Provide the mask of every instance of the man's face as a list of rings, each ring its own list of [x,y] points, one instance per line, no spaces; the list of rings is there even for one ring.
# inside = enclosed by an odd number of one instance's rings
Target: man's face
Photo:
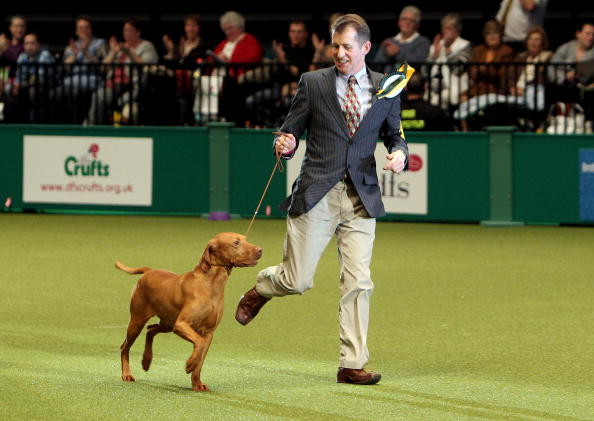
[[[304,25],[300,23],[291,23],[289,29],[288,36],[292,46],[303,46],[307,43],[308,34]]]
[[[411,36],[417,29],[419,25],[417,21],[417,16],[413,12],[407,11],[403,11],[400,15],[398,22],[399,28],[403,35],[407,37]]]
[[[14,18],[9,28],[9,32],[10,31],[13,38],[18,39],[22,39],[24,35],[26,30],[26,26],[25,21],[21,18]]]
[[[582,27],[582,29],[576,32],[576,38],[578,42],[583,49],[591,49],[594,44],[594,26],[587,24]]]
[[[40,45],[35,35],[30,34],[25,36],[24,41],[24,50],[28,56],[34,56],[39,51],[40,47]]]
[[[92,33],[91,24],[90,22],[84,19],[80,19],[76,24],[76,33],[79,39],[89,39],[92,37]]]
[[[340,32],[334,32],[332,35],[332,51],[335,64],[338,71],[343,74],[352,75],[361,70],[365,64],[365,57],[371,47],[371,43],[368,41],[361,43],[358,38],[356,30],[349,25]]]

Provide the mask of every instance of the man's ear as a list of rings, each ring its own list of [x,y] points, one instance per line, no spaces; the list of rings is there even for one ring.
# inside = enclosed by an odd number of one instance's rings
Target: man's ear
[[[363,43],[362,48],[363,54],[366,55],[370,52],[371,48],[371,44],[372,45],[370,41],[367,41]]]

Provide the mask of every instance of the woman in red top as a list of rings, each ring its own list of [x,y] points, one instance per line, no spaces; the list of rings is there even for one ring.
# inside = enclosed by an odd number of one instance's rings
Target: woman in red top
[[[262,49],[258,40],[252,35],[245,32],[245,18],[240,14],[233,11],[229,11],[222,15],[220,19],[221,30],[225,33],[226,39],[220,42],[212,55],[216,60],[222,63],[257,63],[261,62],[262,56]]]

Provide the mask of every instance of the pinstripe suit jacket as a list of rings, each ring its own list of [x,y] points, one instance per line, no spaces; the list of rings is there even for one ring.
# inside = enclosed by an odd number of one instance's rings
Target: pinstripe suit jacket
[[[293,185],[292,193],[281,207],[293,215],[299,215],[312,209],[338,181],[349,175],[364,206],[370,217],[384,216],[385,212],[378,183],[374,153],[378,136],[383,140],[389,153],[402,149],[408,161],[408,150],[406,142],[400,135],[400,97],[378,100],[375,94],[382,74],[367,70],[372,82],[372,105],[363,118],[354,136],[350,139],[344,116],[338,101],[336,90],[336,69],[332,67],[302,74],[288,116],[280,131],[293,133],[298,142],[301,135],[307,129],[307,141],[305,155],[299,176]]]

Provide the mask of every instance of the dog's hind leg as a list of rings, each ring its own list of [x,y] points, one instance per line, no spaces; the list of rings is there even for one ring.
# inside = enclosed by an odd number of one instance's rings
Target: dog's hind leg
[[[154,337],[159,333],[164,333],[171,332],[172,328],[163,325],[161,323],[157,324],[153,324],[148,326],[147,330],[145,346],[142,362],[142,366],[145,371],[149,370],[152,360],[153,356],[152,347]]]

